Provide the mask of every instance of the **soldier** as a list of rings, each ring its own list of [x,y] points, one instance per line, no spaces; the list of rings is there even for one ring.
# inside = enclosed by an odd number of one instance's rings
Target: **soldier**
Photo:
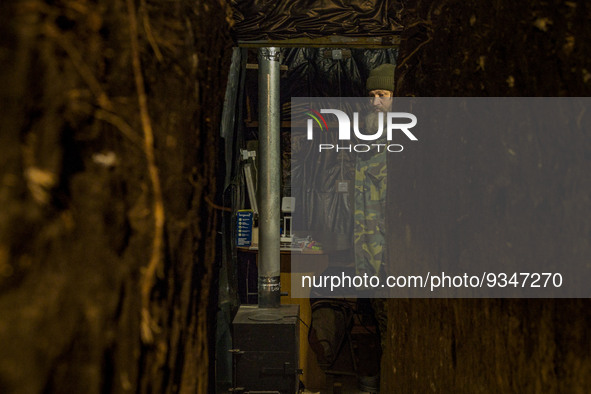
[[[387,154],[384,148],[380,153],[375,151],[357,155],[356,161],[355,178],[354,246],[356,273],[360,275],[366,274],[382,276],[382,281],[385,271],[384,266],[386,262],[385,222],[387,182]],[[378,131],[378,117],[380,112],[385,113],[392,109],[395,65],[391,64],[383,64],[371,71],[366,83],[373,110],[365,119],[365,126],[369,133]],[[384,348],[387,329],[387,321],[386,300],[382,298],[373,298],[371,302],[380,333],[381,348]],[[387,144],[385,132],[375,143],[380,144]]]
[[[371,151],[357,156],[355,172],[355,202],[354,225],[354,243],[356,270],[358,275],[378,275],[383,274],[383,266],[386,260],[385,251],[385,208],[387,184],[387,167],[386,152],[384,148],[380,151]],[[392,106],[394,83],[394,72],[395,66],[391,64],[384,64],[372,70],[366,84],[373,110],[365,119],[365,127],[370,133],[378,129],[378,117],[380,112],[384,113],[390,111]],[[384,134],[374,143],[379,144],[386,144],[386,135]]]

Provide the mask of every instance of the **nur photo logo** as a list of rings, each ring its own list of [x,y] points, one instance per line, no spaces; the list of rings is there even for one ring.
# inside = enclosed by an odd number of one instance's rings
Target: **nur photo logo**
[[[307,139],[311,142],[314,138],[314,128],[328,131],[328,124],[323,114],[333,115],[338,123],[338,139],[341,144],[322,143],[318,145],[319,152],[330,150],[356,152],[363,153],[372,150],[379,152],[384,150],[390,152],[401,152],[404,147],[400,144],[391,144],[395,134],[400,132],[411,141],[418,141],[417,137],[409,130],[417,125],[417,119],[414,114],[406,112],[380,112],[373,114],[376,124],[373,129],[377,130],[368,130],[368,124],[363,131],[360,127],[359,112],[352,112],[353,122],[347,113],[341,110],[329,108],[323,108],[318,111],[309,108],[305,114],[309,116],[307,120]],[[376,142],[383,139],[384,131],[386,135],[386,143],[360,143],[346,145],[345,141],[352,142],[352,136],[358,141],[371,141]]]

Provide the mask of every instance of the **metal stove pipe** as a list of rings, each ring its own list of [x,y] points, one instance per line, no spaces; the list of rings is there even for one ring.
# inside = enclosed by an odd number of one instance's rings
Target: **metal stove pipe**
[[[280,148],[280,48],[268,47],[259,49],[258,56],[259,65],[258,80],[259,115],[259,157],[260,161],[259,182],[259,250],[258,279],[258,300],[260,308],[278,308],[280,304],[280,177],[281,171]]]

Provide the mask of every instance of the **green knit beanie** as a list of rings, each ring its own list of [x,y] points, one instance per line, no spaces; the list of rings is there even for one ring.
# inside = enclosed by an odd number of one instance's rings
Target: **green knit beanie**
[[[366,86],[368,91],[380,89],[385,90],[394,91],[394,81],[395,65],[386,63],[379,66],[372,70],[367,80]]]

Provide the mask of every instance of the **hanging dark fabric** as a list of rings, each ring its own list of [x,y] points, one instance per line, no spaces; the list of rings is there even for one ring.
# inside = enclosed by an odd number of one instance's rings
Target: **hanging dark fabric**
[[[401,31],[400,15],[403,7],[401,0],[357,0],[353,1],[331,0],[316,1],[312,0],[234,0],[231,2],[235,24],[233,30],[237,40],[242,41],[290,39],[303,37],[312,38],[333,35],[352,37],[376,37],[393,35]]]

